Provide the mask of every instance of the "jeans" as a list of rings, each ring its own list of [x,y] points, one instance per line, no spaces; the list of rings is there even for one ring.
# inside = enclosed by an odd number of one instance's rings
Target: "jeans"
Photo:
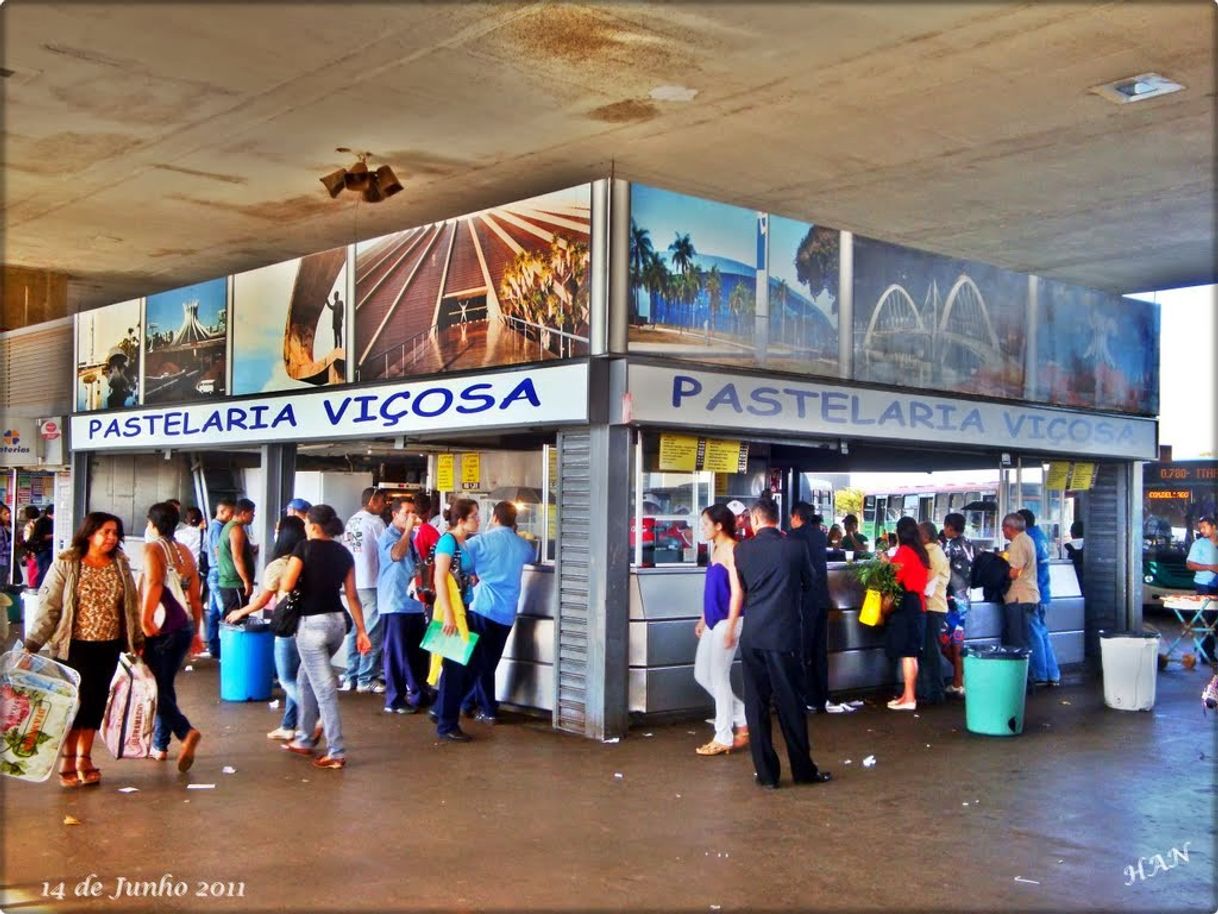
[[[409,705],[417,708],[425,704],[427,699],[428,654],[420,648],[420,643],[426,631],[427,621],[423,613],[386,613],[379,618],[383,631],[383,674],[386,687],[385,698],[385,708],[394,709]]]
[[[924,632],[922,652],[919,662],[916,689],[916,699],[918,703],[937,704],[945,701],[944,678],[942,672],[943,659],[940,650],[939,636],[946,614],[928,611],[924,615]]]
[[[340,758],[345,755],[339,710],[336,676],[330,659],[343,643],[345,624],[342,612],[302,616],[295,639],[300,661],[297,677],[299,716],[296,744],[311,748],[314,744],[313,734],[320,716],[324,731],[329,757]]]
[[[208,587],[208,596],[206,608],[206,630],[208,649],[214,658],[219,658],[220,648],[219,625],[223,618],[223,608],[218,569],[213,573],[209,573],[207,581]]]
[[[1001,643],[1005,646],[1024,648],[1030,648],[1029,624],[1031,617],[1038,608],[1037,604],[1031,603],[1006,603],[1003,607],[1003,627]]]
[[[274,659],[277,676],[285,695],[285,707],[280,726],[284,729],[295,730],[298,722],[299,706],[299,690],[297,682],[298,671],[301,662],[294,637],[274,637]]]
[[[746,727],[744,702],[734,692],[731,681],[731,668],[737,652],[738,642],[729,649],[723,645],[729,622],[725,619],[720,621],[712,628],[704,628],[696,649],[694,669],[694,680],[711,695],[715,704],[715,740],[721,744],[732,745],[734,737],[733,727]],[[738,620],[737,625],[742,629],[744,621]]]
[[[497,667],[502,657],[512,626],[498,623],[475,612],[470,612],[467,617],[470,630],[480,635],[471,658],[470,670],[467,676],[468,689],[462,703],[465,708],[477,707],[488,717],[496,717],[498,709],[495,679]]]
[[[54,559],[54,549],[47,549],[36,554],[36,562],[37,574],[34,583],[34,588],[40,588]]]
[[[442,674],[440,680],[436,706],[437,710],[437,734],[441,736],[459,730],[459,715],[462,702],[469,689],[472,679],[469,669],[465,665],[444,657],[442,661]]]
[[[1047,603],[1040,603],[1029,617],[1029,630],[1031,652],[1029,674],[1033,682],[1059,681],[1061,676],[1060,671],[1051,642],[1046,620]]]
[[[377,609],[377,588],[359,588],[357,592],[363,612],[366,631],[372,644],[372,649],[366,654],[361,655],[356,646],[357,631],[354,627],[346,636],[345,644],[346,668],[344,679],[354,685],[371,686],[381,668],[383,631]]]
[[[144,659],[154,675],[158,691],[153,737],[153,748],[158,751],[167,751],[171,734],[182,741],[193,727],[177,705],[174,680],[192,644],[194,632],[193,626],[189,624],[169,634],[146,637]]]

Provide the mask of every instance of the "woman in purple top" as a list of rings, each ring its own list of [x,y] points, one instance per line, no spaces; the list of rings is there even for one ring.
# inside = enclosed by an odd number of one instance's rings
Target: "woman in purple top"
[[[696,749],[697,754],[707,756],[725,754],[748,745],[748,733],[743,702],[733,691],[730,676],[742,624],[743,594],[736,571],[734,559],[736,518],[725,505],[715,504],[704,510],[701,517],[703,539],[711,543],[711,555],[705,581],[703,614],[694,628],[698,640],[694,670],[695,679],[715,700],[715,738]]]
[[[190,549],[174,540],[174,532],[179,522],[179,511],[169,502],[156,503],[149,509],[141,587],[142,625],[145,636],[144,659],[154,674],[157,683],[158,695],[151,760],[163,760],[167,758],[170,736],[176,736],[181,742],[177,763],[179,771],[187,771],[191,767],[201,735],[190,723],[177,704],[174,680],[188,652],[203,650],[200,636],[202,611],[198,570]]]

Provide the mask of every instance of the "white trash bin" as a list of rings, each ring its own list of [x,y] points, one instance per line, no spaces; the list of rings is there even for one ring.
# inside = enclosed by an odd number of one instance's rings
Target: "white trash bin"
[[[1151,710],[1155,704],[1160,636],[1156,633],[1127,632],[1123,633],[1100,631],[1100,638],[1104,699],[1108,707],[1120,710]]]

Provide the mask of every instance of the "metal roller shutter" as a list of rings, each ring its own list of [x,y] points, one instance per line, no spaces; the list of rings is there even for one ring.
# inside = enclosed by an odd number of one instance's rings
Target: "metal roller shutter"
[[[591,469],[591,434],[584,431],[559,434],[558,540],[556,546],[557,614],[555,664],[556,686],[554,724],[556,729],[584,735],[587,721],[587,680],[589,668],[589,579],[592,502]]]
[[[73,407],[73,318],[68,318],[0,334],[0,377],[3,381],[2,402],[4,410],[20,411],[26,415],[67,415]]]

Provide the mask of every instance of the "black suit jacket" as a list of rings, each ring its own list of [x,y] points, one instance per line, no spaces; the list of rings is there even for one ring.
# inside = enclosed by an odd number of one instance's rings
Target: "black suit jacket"
[[[801,611],[802,592],[811,590],[814,575],[807,549],[803,542],[784,536],[777,528],[768,527],[760,529],[755,536],[738,544],[735,551],[735,562],[745,595],[745,622],[741,636],[741,647],[761,650],[800,651]]]
[[[827,584],[827,534],[820,527],[809,524],[805,524],[798,528],[792,528],[788,534],[789,538],[803,543],[807,549],[814,573],[813,587],[804,594],[805,611],[826,609],[829,604],[829,596]]]

